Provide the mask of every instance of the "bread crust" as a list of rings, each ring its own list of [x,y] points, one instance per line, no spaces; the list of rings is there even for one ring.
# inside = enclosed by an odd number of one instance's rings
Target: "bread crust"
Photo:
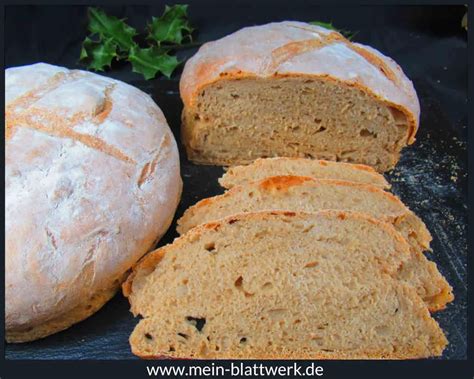
[[[6,334],[8,342],[22,342],[40,338],[66,328],[98,310],[119,289],[123,276],[137,260],[150,249],[169,227],[181,195],[182,186],[177,145],[162,112],[148,95],[124,83],[84,71],[70,70],[45,63],[6,69],[5,115],[6,125],[6,263]]]
[[[243,78],[260,78],[297,76],[302,77],[320,77],[355,87],[387,105],[396,109],[406,115],[410,126],[407,136],[407,145],[414,142],[419,123],[420,108],[418,99],[412,83],[394,61],[371,47],[356,43],[352,43],[336,32],[317,26],[295,21],[282,22],[244,28],[219,40],[204,44],[194,56],[186,62],[180,82],[180,92],[184,105],[183,116],[196,106],[198,94],[207,86],[221,80],[231,80]]]
[[[95,293],[86,301],[69,310],[62,314],[56,316],[45,322],[38,325],[26,327],[24,330],[6,330],[6,340],[11,343],[20,343],[32,341],[43,338],[66,329],[72,325],[87,318],[102,308],[116,293],[120,286],[116,284],[109,289],[98,291]],[[127,275],[123,275],[123,279],[125,279]]]

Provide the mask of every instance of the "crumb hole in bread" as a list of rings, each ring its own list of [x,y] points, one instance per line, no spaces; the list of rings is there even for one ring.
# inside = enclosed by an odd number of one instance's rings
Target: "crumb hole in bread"
[[[297,324],[301,323],[301,320],[299,319],[295,319],[297,320],[293,320],[295,321],[292,323]]]
[[[169,346],[169,352],[174,352],[175,350],[174,346]]]
[[[245,344],[247,342],[247,338],[246,337],[242,337],[242,339],[241,337],[239,343],[241,344]]]
[[[187,316],[186,319],[186,321],[192,325],[200,332],[202,331],[206,322],[206,318],[201,318],[197,317]]]
[[[243,277],[241,276],[240,276],[235,280],[234,285],[235,287],[240,288],[242,285],[243,281]]]
[[[234,99],[238,99],[239,97],[239,95],[235,94],[231,94],[231,97]]]
[[[270,282],[266,282],[262,285],[262,289],[271,289],[273,286],[274,285]]]
[[[393,107],[390,107],[389,109],[394,121],[396,125],[401,125],[405,126],[408,122],[407,123],[407,118],[405,114],[399,110]]]
[[[230,225],[235,223],[239,220],[235,219],[232,219],[228,221],[229,226]]]
[[[212,252],[215,251],[216,247],[215,248],[215,243],[213,242],[210,242],[206,243],[204,247],[208,252]]]
[[[367,129],[363,128],[364,129],[361,129],[359,133],[361,137],[368,137],[377,138],[377,134],[372,132]]]
[[[147,340],[153,340],[153,336],[149,333],[145,333],[144,336]]]
[[[177,333],[177,335],[185,339],[187,339],[190,337],[186,334],[184,333],[179,333],[181,332]]]
[[[319,262],[315,261],[311,261],[313,262],[309,262],[305,264],[304,268],[311,268],[315,267],[319,265]]]
[[[316,133],[320,133],[326,131],[327,129],[326,127],[322,126],[316,130],[315,133],[316,135]]]
[[[314,225],[311,225],[302,230],[302,233],[307,233],[311,231],[314,227]]]

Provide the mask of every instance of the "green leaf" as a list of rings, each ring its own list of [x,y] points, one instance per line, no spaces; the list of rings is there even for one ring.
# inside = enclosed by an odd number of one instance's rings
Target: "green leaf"
[[[109,16],[103,11],[97,8],[89,7],[89,27],[88,25],[89,31],[93,34],[98,34],[101,39],[113,39],[120,49],[122,51],[128,51],[134,44],[133,37],[137,34],[136,30],[128,25],[123,21],[113,16]]]
[[[332,30],[338,31],[332,24],[330,21],[329,23],[318,21],[312,21],[308,24],[319,26]]]
[[[160,72],[169,78],[174,70],[180,63],[175,56],[168,55],[168,51],[159,47],[141,48],[135,44],[130,50],[128,59],[132,64],[132,71],[138,73],[143,74],[146,80],[154,78],[158,72]]]
[[[312,21],[308,24],[319,26],[327,29],[336,31],[343,35],[343,36],[349,40],[352,40],[353,38],[358,32],[353,32],[346,30],[341,29],[337,29],[332,23],[332,22],[327,23],[327,22],[316,21]]]
[[[152,16],[152,22],[148,26],[148,34],[147,39],[154,41],[159,45],[163,42],[167,42],[181,44],[184,38],[187,37],[191,38],[190,33],[193,31],[187,18],[187,5],[175,5],[171,7],[165,5],[165,10],[162,16],[158,18]]]
[[[111,37],[103,41],[94,41],[87,36],[83,42],[80,56],[80,60],[88,62],[88,68],[97,71],[103,71],[105,67],[110,67],[113,58],[117,56],[117,45]]]

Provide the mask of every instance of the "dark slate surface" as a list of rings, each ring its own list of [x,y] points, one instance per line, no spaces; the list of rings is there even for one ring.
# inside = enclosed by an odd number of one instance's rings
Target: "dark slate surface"
[[[356,40],[373,46],[397,60],[414,83],[420,97],[422,113],[420,130],[415,145],[405,150],[399,165],[388,177],[393,185],[393,191],[412,209],[423,218],[434,237],[430,255],[453,286],[456,299],[445,311],[437,313],[435,317],[446,332],[450,342],[443,359],[466,359],[467,340],[467,145],[467,37],[460,27],[460,21],[464,11],[463,7],[316,7],[305,1],[292,1],[292,9],[288,9],[286,2],[252,2],[235,1],[230,9],[221,2],[206,0],[199,3],[189,1],[192,21],[199,31],[198,42],[217,38],[245,26],[283,19],[332,21],[338,26],[357,32]],[[77,61],[81,41],[84,37],[86,21],[84,7],[10,7],[6,8],[5,39],[5,60],[7,67],[43,61],[64,66],[80,68]],[[128,310],[128,302],[119,294],[95,315],[65,331],[36,342],[6,345],[6,359],[134,359],[128,344],[128,337],[136,322]],[[165,114],[178,140],[181,107],[178,90],[179,72],[170,80],[160,79],[147,82],[131,72],[127,64],[116,66],[105,74],[134,85],[152,95]],[[197,166],[187,161],[180,146],[184,187],[183,197],[177,212],[178,218],[188,206],[205,197],[221,193],[216,179],[224,172],[220,167]],[[136,6],[107,8],[108,12],[120,17],[128,17],[131,23],[139,28],[149,16],[161,14],[161,7]],[[159,245],[171,242],[176,235],[174,223]],[[183,59],[194,53],[195,49],[181,51],[180,55]],[[31,25],[21,33],[17,33],[17,24]]]

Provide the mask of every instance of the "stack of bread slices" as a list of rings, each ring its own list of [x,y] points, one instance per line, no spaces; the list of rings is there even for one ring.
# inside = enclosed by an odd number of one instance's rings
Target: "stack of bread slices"
[[[249,165],[230,168],[218,182],[228,191],[221,195],[202,200],[187,210],[178,222],[180,238],[148,255],[136,266],[124,286],[124,293],[129,297],[133,313],[143,317],[130,338],[133,352],[141,357],[224,358],[412,359],[441,355],[447,343],[446,337],[430,313],[444,309],[453,300],[452,289],[429,257],[431,236],[423,221],[388,190],[390,186],[383,176],[367,166],[299,158],[270,158],[257,160]]]

